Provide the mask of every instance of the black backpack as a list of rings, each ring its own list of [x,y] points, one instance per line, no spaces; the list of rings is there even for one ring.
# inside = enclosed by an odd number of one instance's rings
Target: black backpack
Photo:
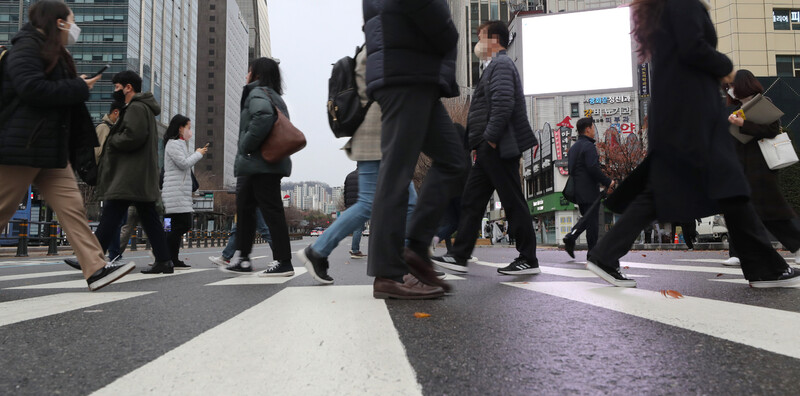
[[[355,57],[343,57],[334,64],[329,82],[329,98],[327,104],[327,110],[330,127],[336,137],[352,137],[363,121],[372,101],[367,102],[366,106],[362,106],[357,87],[355,70],[356,66],[356,58],[358,54],[365,47],[357,47]]]

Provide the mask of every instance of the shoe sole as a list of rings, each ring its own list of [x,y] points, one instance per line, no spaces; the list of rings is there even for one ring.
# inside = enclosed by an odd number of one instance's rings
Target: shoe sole
[[[434,264],[442,268],[461,273],[467,273],[469,272],[468,267],[456,264],[449,263],[445,262],[441,262],[436,260],[431,260]]]
[[[531,268],[529,269],[520,270],[514,271],[504,271],[500,269],[498,269],[498,273],[506,275],[534,275],[542,273],[540,268]]]
[[[297,254],[298,258],[304,263],[304,266],[309,274],[311,274],[314,279],[318,282],[325,284],[331,284],[335,282],[332,280],[326,280],[318,276],[313,267],[313,263],[308,258],[305,253],[305,249],[301,249]]]
[[[373,292],[373,297],[376,299],[387,299],[410,300],[419,300],[434,299],[439,298],[444,296],[445,292],[428,295],[422,296],[405,296],[382,292]]]
[[[616,287],[623,287],[632,288],[636,287],[636,280],[629,280],[625,281],[619,280],[613,277],[607,273],[601,268],[595,264],[591,262],[587,262],[586,269],[593,273],[605,281],[612,285]]]
[[[772,288],[795,287],[800,285],[800,276],[792,278],[783,280],[767,281],[760,281],[750,282],[749,284],[751,288]]]
[[[186,267],[173,267],[174,270],[189,270],[193,268],[190,266]]]
[[[723,266],[732,267],[739,267],[742,265],[739,263],[733,263],[723,262],[722,264]]]
[[[135,268],[135,262],[130,262],[125,264],[119,269],[107,276],[94,283],[89,285],[89,291],[97,291],[119,279],[126,275],[130,272]]]
[[[224,267],[220,267],[219,270],[222,272],[237,275],[252,275],[254,272],[252,270],[247,272],[243,272],[228,270],[228,269]]]
[[[295,272],[293,271],[286,272],[273,274],[266,274],[262,272],[257,273],[257,276],[262,278],[281,277],[290,277],[295,275]]]
[[[353,259],[362,259],[367,257],[366,255],[364,256],[359,256],[351,255],[350,257]]]
[[[218,266],[224,267],[230,265],[230,262],[227,262],[227,263],[221,260],[217,259],[213,256],[210,256],[208,257],[209,261]]]

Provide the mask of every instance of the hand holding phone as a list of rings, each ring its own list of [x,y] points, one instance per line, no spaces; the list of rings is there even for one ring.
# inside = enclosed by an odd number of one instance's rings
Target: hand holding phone
[[[94,78],[100,75],[107,70],[110,66],[109,64],[105,64],[100,70],[94,74],[91,78]]]

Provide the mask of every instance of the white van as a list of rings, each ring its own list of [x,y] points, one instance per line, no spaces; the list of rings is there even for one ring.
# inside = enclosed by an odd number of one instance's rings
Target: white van
[[[721,242],[725,243],[728,242],[728,232],[723,215],[715,215],[700,219],[698,222],[697,229],[698,237],[697,235],[698,242]]]

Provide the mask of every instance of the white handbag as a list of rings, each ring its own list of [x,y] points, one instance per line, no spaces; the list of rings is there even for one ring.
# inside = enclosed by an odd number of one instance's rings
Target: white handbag
[[[780,133],[775,138],[769,139],[760,139],[758,143],[768,167],[772,170],[782,169],[797,163],[799,160],[792,143],[787,133]]]

